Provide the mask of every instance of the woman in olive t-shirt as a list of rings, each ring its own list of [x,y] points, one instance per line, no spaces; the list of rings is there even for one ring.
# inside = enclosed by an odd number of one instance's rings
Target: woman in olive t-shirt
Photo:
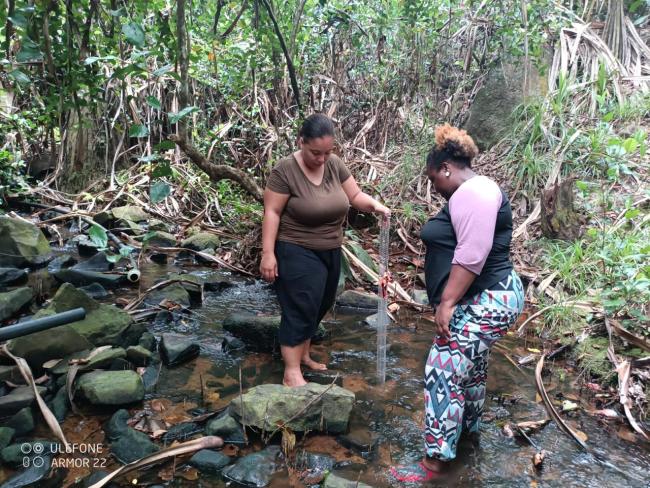
[[[263,248],[260,270],[263,278],[275,285],[282,312],[279,339],[285,367],[283,382],[286,386],[295,387],[307,384],[301,372],[301,363],[310,369],[325,370],[327,365],[315,362],[310,356],[310,342],[321,320],[334,303],[339,278],[343,230],[342,226],[350,205],[359,210],[374,212],[389,217],[390,210],[366,194],[362,192],[342,160],[332,153],[334,146],[334,126],[329,118],[321,114],[314,114],[305,120],[299,134],[299,150],[278,162],[269,177],[264,195]]]

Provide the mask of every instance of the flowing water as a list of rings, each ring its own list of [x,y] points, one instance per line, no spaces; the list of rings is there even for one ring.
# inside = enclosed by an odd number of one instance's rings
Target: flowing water
[[[547,455],[543,468],[537,472],[530,461],[536,450],[527,442],[504,436],[501,427],[505,421],[516,422],[546,418],[545,408],[536,399],[533,367],[517,368],[500,352],[493,350],[489,370],[488,393],[480,441],[461,440],[458,457],[438,486],[495,487],[561,486],[566,487],[610,486],[622,487],[650,486],[650,447],[634,440],[624,422],[604,421],[582,411],[564,415],[573,427],[587,435],[587,443],[605,463],[582,451],[552,423],[530,437]],[[364,316],[334,315],[324,320],[331,334],[324,342],[314,347],[314,357],[328,363],[330,370],[326,373],[306,373],[306,379],[326,384],[339,375],[338,383],[356,393],[357,402],[353,411],[350,428],[353,433],[374,439],[373,450],[363,455],[349,451],[327,436],[311,435],[297,444],[313,452],[326,452],[342,462],[339,472],[349,479],[360,480],[378,488],[394,486],[386,475],[387,467],[393,464],[418,460],[421,456],[422,390],[422,370],[432,339],[432,325],[408,313],[399,313],[396,322],[389,324],[387,338],[386,381],[382,384],[377,380],[376,329],[364,323]],[[221,348],[223,333],[219,322],[230,313],[243,310],[264,314],[279,314],[274,295],[270,287],[260,282],[242,283],[218,294],[207,293],[204,305],[194,313],[200,320],[180,331],[200,338],[202,353],[199,359],[174,369],[162,369],[158,386],[151,398],[167,397],[176,402],[201,403],[199,375],[209,391],[217,391],[220,404],[225,404],[238,393],[240,368],[243,388],[270,382],[279,383],[282,378],[282,361],[270,354],[248,353],[227,354]],[[575,375],[560,362],[546,366],[553,373],[544,379],[552,398],[563,396],[579,401],[575,387]],[[184,486],[223,486],[221,480],[201,477],[202,481],[178,481]],[[272,486],[290,486],[286,470],[276,474]],[[500,341],[507,348],[523,348],[522,340],[509,336]],[[142,279],[154,279],[158,273],[150,270]]]
[[[552,423],[530,437],[547,455],[542,469],[536,472],[530,460],[536,450],[526,442],[502,434],[503,423],[545,419],[545,409],[536,399],[533,366],[517,368],[495,348],[490,361],[486,407],[479,442],[461,439],[458,455],[446,477],[429,486],[488,487],[552,487],[639,487],[650,486],[650,447],[631,434],[624,422],[601,420],[581,410],[563,415],[573,427],[587,436],[587,443],[605,462],[600,462],[581,450]],[[421,425],[423,420],[422,387],[423,368],[433,336],[433,325],[408,312],[401,311],[387,329],[387,350],[384,384],[377,379],[377,330],[364,323],[364,316],[333,314],[324,320],[330,336],[313,348],[315,358],[328,363],[330,370],[324,373],[305,373],[306,380],[327,384],[334,380],[355,393],[357,401],[350,422],[350,433],[372,445],[370,452],[360,453],[346,449],[332,436],[310,434],[305,438],[298,437],[297,449],[330,454],[340,463],[335,472],[350,480],[359,480],[378,488],[395,486],[386,474],[390,465],[419,460],[421,453]],[[238,278],[223,272],[185,267],[195,273],[216,273],[235,285],[219,292],[206,292],[202,307],[193,309],[190,317],[169,325],[150,323],[149,328],[153,333],[178,332],[197,338],[201,345],[201,357],[173,369],[161,367],[156,389],[147,394],[147,400],[162,399],[183,414],[197,408],[215,409],[225,406],[243,389],[265,383],[281,383],[283,368],[281,358],[269,354],[242,352],[226,353],[222,348],[223,337],[222,320],[232,312],[248,311],[258,314],[279,314],[279,309],[271,287],[259,281]],[[552,372],[545,380],[551,398],[572,398],[588,409],[589,402],[577,396],[574,372],[564,363],[550,363],[546,369]],[[179,266],[149,264],[143,270],[140,286],[142,291],[170,273],[182,270]],[[167,486],[220,487],[227,486],[220,478],[202,475],[191,482],[177,475]],[[67,418],[63,429],[100,429],[92,421]],[[506,348],[526,352],[524,341],[509,335],[500,342]],[[291,487],[286,468],[274,476],[272,487]],[[156,484],[158,468],[137,475]],[[263,448],[261,441],[253,435],[252,444],[245,452]],[[114,295],[133,298],[133,289]]]

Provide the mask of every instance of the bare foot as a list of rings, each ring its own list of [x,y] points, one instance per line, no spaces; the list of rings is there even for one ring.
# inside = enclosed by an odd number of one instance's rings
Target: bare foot
[[[327,370],[327,365],[322,363],[319,363],[315,361],[309,357],[305,358],[302,358],[301,363],[303,365],[312,370],[321,371]]]
[[[447,465],[447,463],[443,461],[425,456],[422,463],[427,469],[434,472],[439,473],[444,471]]]
[[[296,373],[286,372],[286,370],[283,379],[283,385],[289,387],[298,387],[306,385],[307,383],[302,376],[301,372]]]

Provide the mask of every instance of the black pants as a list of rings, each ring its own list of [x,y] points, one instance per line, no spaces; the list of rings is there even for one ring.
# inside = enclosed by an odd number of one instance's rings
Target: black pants
[[[316,333],[319,323],[334,303],[340,274],[341,248],[323,251],[310,250],[298,245],[286,242],[278,241],[275,247],[275,252],[278,265],[278,277],[274,283],[282,312],[279,334],[280,345],[294,347],[309,339]]]

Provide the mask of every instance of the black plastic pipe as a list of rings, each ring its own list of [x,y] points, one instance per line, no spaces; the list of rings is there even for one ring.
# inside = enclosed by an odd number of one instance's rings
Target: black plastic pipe
[[[82,320],[86,317],[86,310],[83,308],[77,308],[71,310],[40,318],[0,328],[0,341],[2,341],[49,329],[58,326]]]

